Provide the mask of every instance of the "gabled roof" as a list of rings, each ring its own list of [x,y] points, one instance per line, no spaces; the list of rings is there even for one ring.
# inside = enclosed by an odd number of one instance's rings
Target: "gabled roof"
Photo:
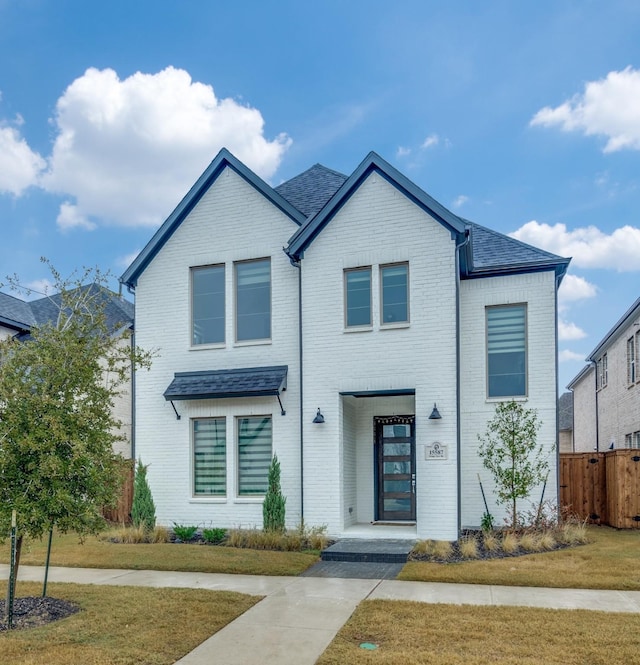
[[[640,324],[640,298],[638,298],[609,331],[588,357],[588,360],[595,361],[618,336],[623,333],[626,328],[631,324],[634,318],[637,318]]]
[[[594,366],[591,364],[586,364],[581,370],[567,385],[568,390],[573,390],[576,385],[590,372],[594,371]]]
[[[281,210],[298,226],[304,222],[306,216],[297,209],[227,150],[223,147],[218,154],[182,200],[154,235],[149,242],[125,272],[120,279],[122,283],[134,288],[138,278],[152,260],[219,176],[226,168],[230,168],[243,178]]]
[[[354,193],[364,180],[373,172],[378,173],[447,228],[455,236],[464,236],[466,230],[465,225],[460,218],[446,209],[396,169],[374,152],[370,152],[329,201],[316,215],[308,220],[290,239],[286,252],[294,261],[302,258],[306,249]]]
[[[29,303],[21,300],[13,296],[0,292],[0,324],[21,331],[25,331],[29,329],[31,325],[35,325],[36,321]]]
[[[276,187],[275,191],[280,194],[308,218],[318,213],[338,190],[349,177],[319,164],[316,164],[302,173]]]

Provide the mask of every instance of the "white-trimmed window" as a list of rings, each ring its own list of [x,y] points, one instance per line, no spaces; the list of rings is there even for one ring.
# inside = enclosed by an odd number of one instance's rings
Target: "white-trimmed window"
[[[381,319],[381,325],[399,323],[404,323],[409,321],[409,275],[407,262],[400,264],[396,264],[380,266]]]
[[[640,449],[640,431],[636,431],[633,435],[633,442],[632,446],[633,448]]]
[[[487,352],[487,397],[492,398],[526,396],[527,384],[526,332],[527,316],[526,304],[503,306],[486,307]]]
[[[191,302],[192,324],[192,345],[213,344],[223,344],[225,340],[225,265],[213,265],[209,266],[195,267],[191,269]]]
[[[608,380],[608,362],[607,353],[605,353],[596,361],[597,383],[597,388],[601,389],[607,386]]]
[[[267,339],[271,339],[271,263],[269,258],[256,260],[239,262],[235,264],[235,275],[236,341],[245,341]]]
[[[193,494],[197,497],[207,496],[220,497],[226,496],[226,418],[193,419]]]
[[[636,380],[636,359],[635,336],[631,336],[627,341],[627,378],[628,384],[633,384]]]
[[[631,433],[625,435],[625,448],[631,448],[640,449],[640,430],[635,432]]]
[[[353,327],[372,326],[372,321],[371,280],[372,274],[371,267],[348,269],[344,271],[345,309],[345,323],[346,327]]]
[[[238,496],[265,496],[268,485],[268,471],[272,456],[272,421],[270,416],[237,417],[238,489]]]

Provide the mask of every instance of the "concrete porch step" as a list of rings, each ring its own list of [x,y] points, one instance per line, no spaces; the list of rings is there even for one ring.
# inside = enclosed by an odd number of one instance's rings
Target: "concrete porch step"
[[[414,540],[386,539],[374,539],[370,540],[360,539],[341,539],[321,552],[321,560],[326,561],[389,563],[405,563],[409,553],[413,547]]]

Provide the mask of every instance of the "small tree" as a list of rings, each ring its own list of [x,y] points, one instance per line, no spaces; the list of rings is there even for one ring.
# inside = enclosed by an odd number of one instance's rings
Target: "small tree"
[[[265,531],[282,532],[285,530],[285,510],[286,498],[282,493],[280,479],[280,464],[276,455],[274,455],[270,464],[268,472],[268,489],[263,504],[263,527]]]
[[[119,458],[113,453],[113,444],[123,438],[112,409],[114,399],[130,378],[132,366],[149,366],[151,355],[122,342],[122,334],[107,323],[106,309],[116,296],[105,288],[107,276],[96,270],[86,270],[78,277],[65,280],[49,265],[55,284],[56,295],[47,299],[48,322],[32,327],[28,338],[23,341],[11,338],[0,341],[0,541],[9,533],[12,509],[17,513],[17,548],[16,578],[23,537],[40,538],[55,527],[61,532],[94,533],[103,527],[102,507],[115,504],[121,481]],[[8,281],[15,288],[20,288],[15,277]]]
[[[498,503],[510,505],[511,528],[517,528],[517,500],[527,498],[534,487],[544,481],[547,475],[549,466],[542,444],[537,445],[537,434],[541,425],[535,410],[526,408],[521,404],[514,401],[498,403],[493,419],[489,421],[484,436],[478,436],[480,443],[479,453],[484,465],[493,475]]]
[[[154,529],[156,522],[155,506],[150,488],[147,479],[147,465],[143,465],[139,458],[136,469],[134,484],[134,492],[131,515],[134,527],[143,527],[145,531],[149,532]]]

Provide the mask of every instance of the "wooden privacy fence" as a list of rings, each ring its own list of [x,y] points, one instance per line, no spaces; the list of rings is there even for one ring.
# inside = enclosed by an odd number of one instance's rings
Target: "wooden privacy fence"
[[[606,524],[618,528],[640,528],[640,450],[623,449],[596,453],[560,453],[560,501],[563,508],[594,524]]]
[[[103,508],[103,515],[108,521],[120,523],[130,523],[131,519],[131,511],[133,500],[135,461],[136,460],[123,460],[122,465],[122,485],[117,505],[112,508]]]

